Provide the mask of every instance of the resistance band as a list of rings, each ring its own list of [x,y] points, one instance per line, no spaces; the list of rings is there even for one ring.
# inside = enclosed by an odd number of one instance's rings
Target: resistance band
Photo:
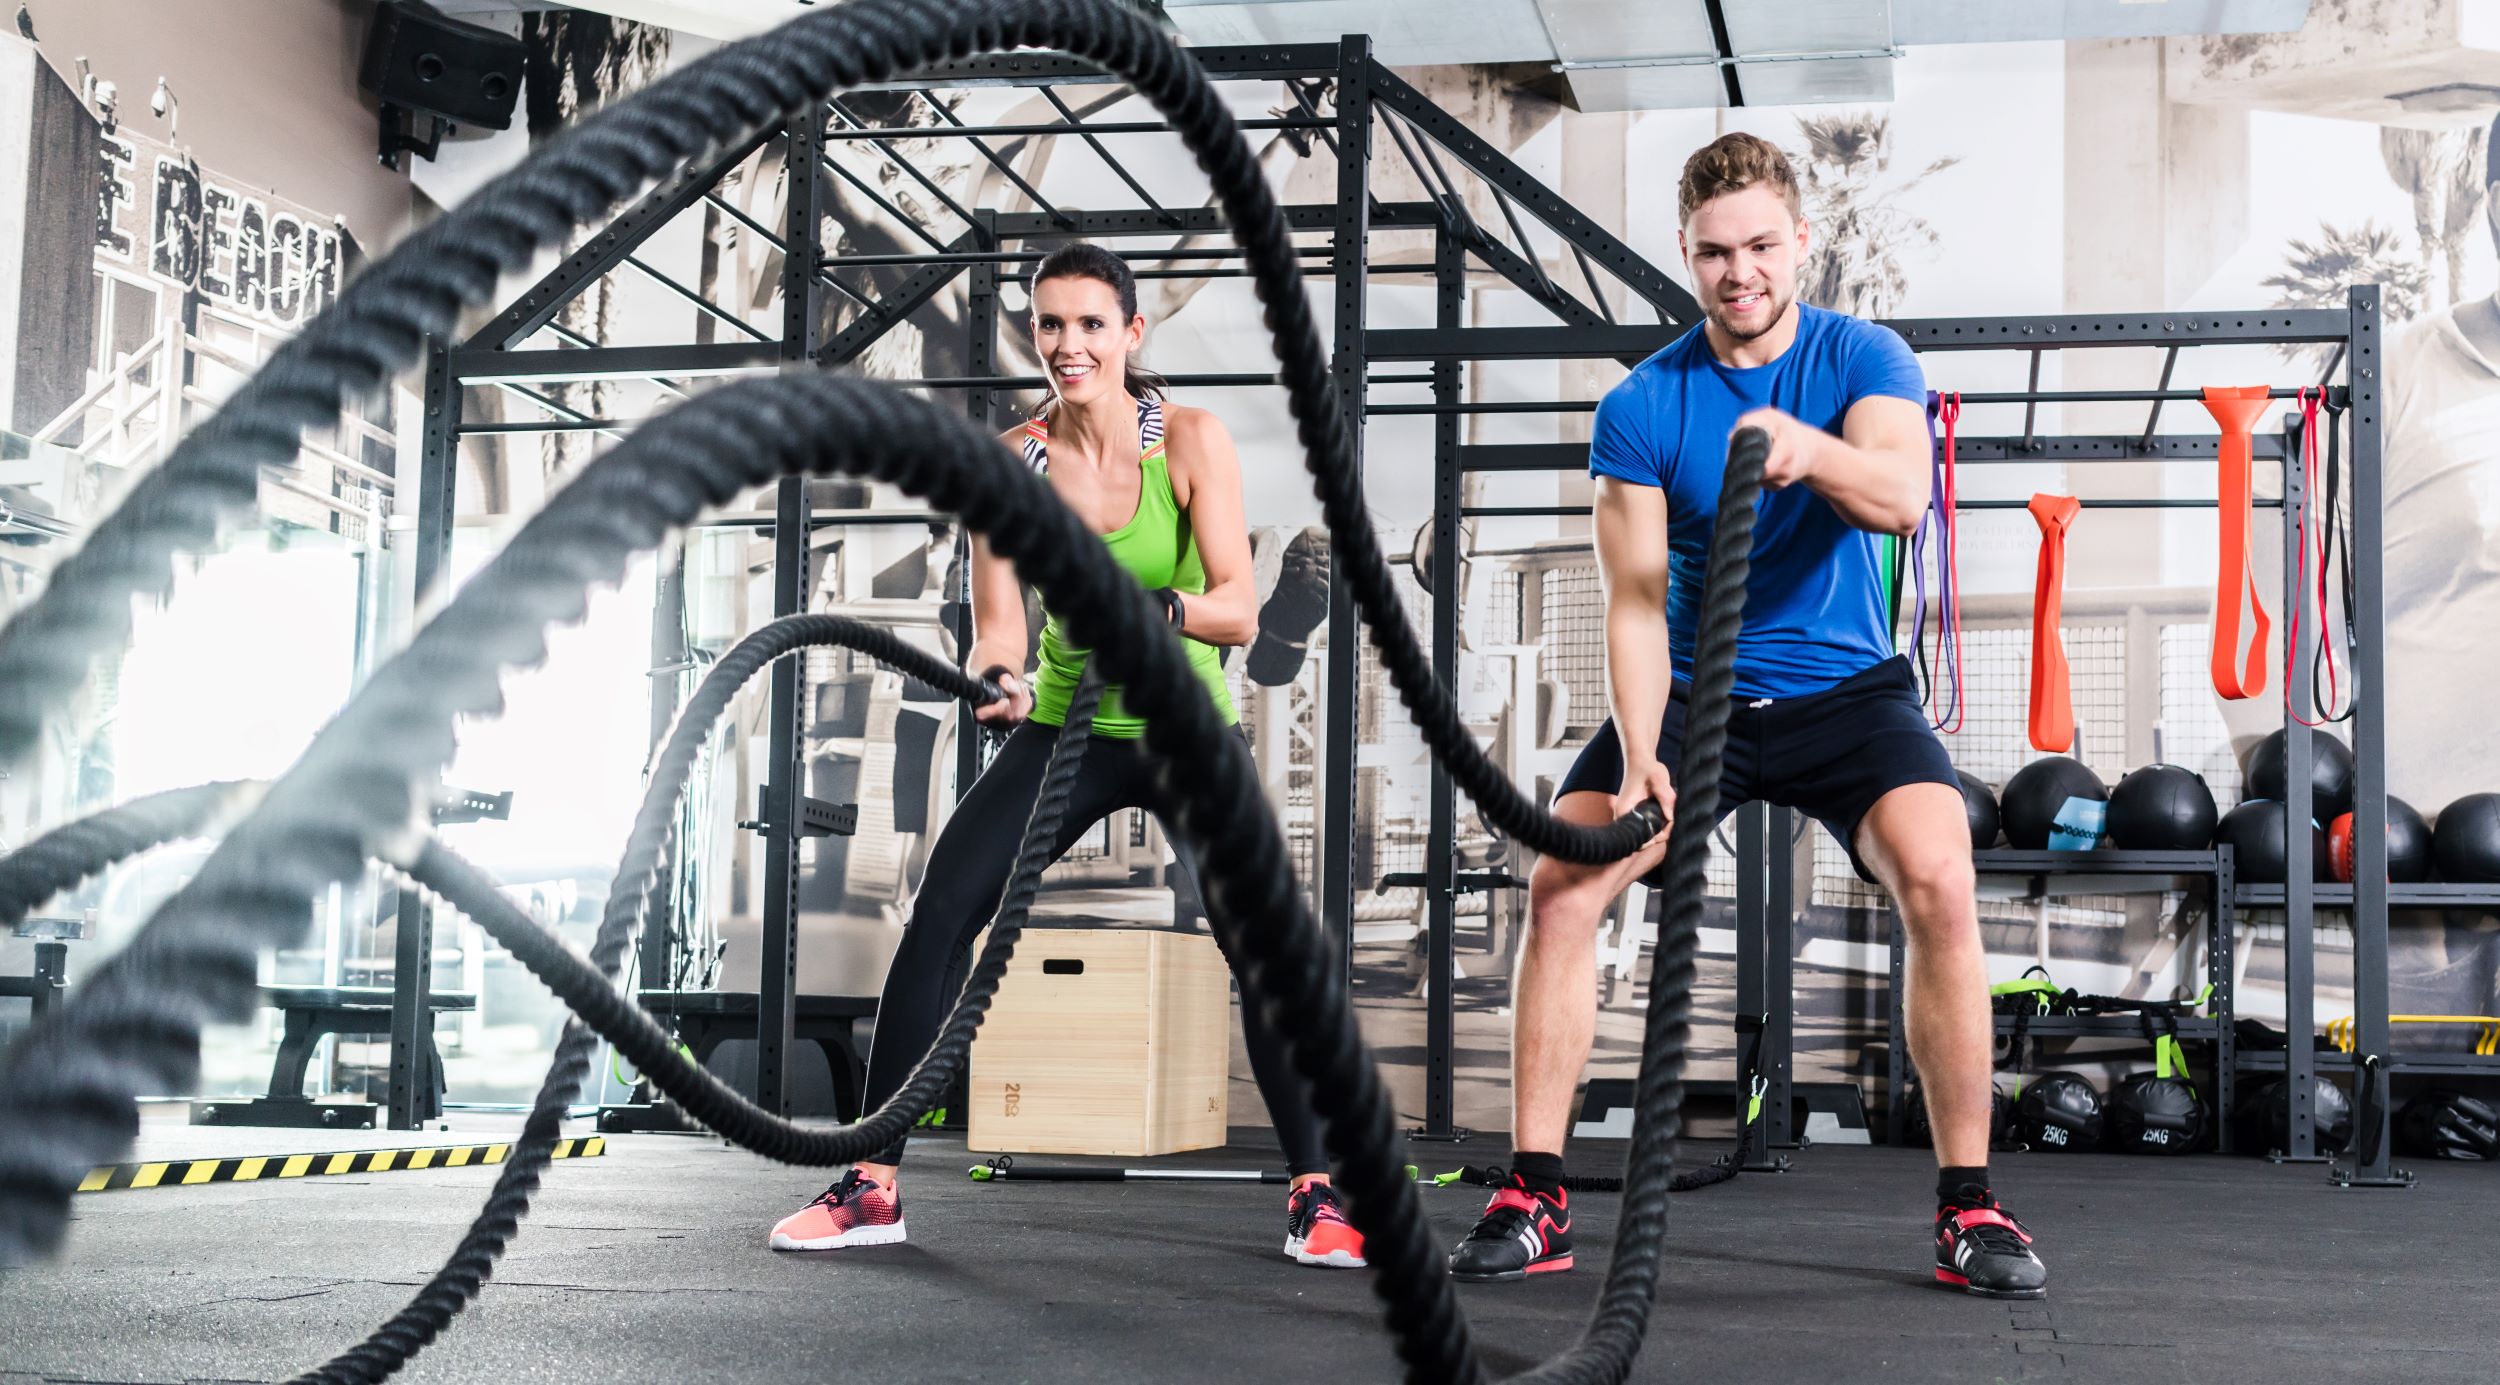
[[[2252,426],[2263,411],[2270,391],[2265,386],[2205,387],[2202,401],[2221,429],[2218,451],[2218,501],[2220,536],[2210,669],[2217,693],[2226,700],[2250,699],[2264,692],[2269,619],[2263,607],[2250,558]],[[2244,616],[2251,631],[2245,666],[2238,662]]]
[[[1949,671],[1951,695],[1949,704],[1944,702],[1941,687],[1931,675],[1931,689],[1936,695],[1935,729],[1944,734],[1955,734],[1962,728],[1965,708],[1961,643],[1962,627],[1959,609],[1956,444],[1961,395],[1930,393],[1930,436],[1939,420],[1943,426],[1934,484],[1933,514],[1938,518],[1938,659]]]
[[[2074,729],[2068,667],[2060,628],[2066,535],[2082,506],[2077,498],[2043,493],[2034,495],[2026,507],[2040,527],[2042,540],[2036,577],[2028,732],[2032,746],[2042,751],[2063,754],[2072,747]]]
[[[2283,711],[2304,727],[2319,727],[2334,721],[2333,708],[2340,698],[2335,687],[2335,642],[2328,640],[2328,534],[2335,524],[2335,503],[2330,496],[2324,521],[2318,517],[2318,411],[2329,397],[2324,387],[2300,387],[2300,515],[2293,520],[2293,541],[2300,551],[2293,559],[2293,605],[2283,637]],[[2318,535],[2318,655],[2328,668],[2328,697],[2318,701],[2318,670],[2310,670],[2310,710],[2318,713],[2318,720],[2309,720],[2293,703],[2293,664],[2300,656],[2300,608],[2310,603],[2310,531]]]

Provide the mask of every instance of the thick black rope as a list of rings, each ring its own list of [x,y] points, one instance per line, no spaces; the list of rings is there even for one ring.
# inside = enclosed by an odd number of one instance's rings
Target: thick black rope
[[[1396,604],[1384,558],[1361,513],[1359,495],[1346,465],[1346,438],[1311,318],[1272,198],[1227,115],[1195,68],[1132,17],[1074,0],[1034,0],[1009,10],[1000,23],[983,31],[972,47],[1052,43],[1075,50],[1127,78],[1163,110],[1200,156],[1240,232],[1284,360],[1294,411],[1359,604],[1370,619],[1390,672],[1439,753],[1451,761],[1454,775],[1499,826],[1541,850],[1573,860],[1605,860],[1625,855],[1649,834],[1648,824],[1630,821],[1594,831],[1556,824],[1504,782],[1449,715],[1448,702]],[[1414,1372],[1427,1378],[1472,1378],[1476,1371],[1438,1265],[1415,1219],[1411,1186],[1380,1176],[1380,1152],[1398,1147],[1378,1084],[1344,1009],[1343,989],[1289,885],[1291,875],[1272,824],[1246,821],[1262,811],[1255,791],[1235,793],[1233,803],[1219,802],[1218,788],[1255,789],[1245,754],[1230,746],[1217,760],[1215,776],[1195,772],[1179,798],[1179,823],[1199,822],[1193,841],[1222,837],[1249,850],[1241,866],[1226,861],[1226,875],[1239,876],[1208,892],[1212,913],[1290,921],[1275,930],[1251,930],[1259,943],[1246,972],[1262,1003],[1277,1011],[1280,991],[1294,1001],[1333,1001],[1333,1008],[1299,1011],[1303,1019],[1320,1013],[1326,1032],[1294,1045],[1297,1070],[1308,1080],[1352,1072],[1356,1080],[1341,1086],[1319,1085],[1318,1096],[1330,1129],[1332,1147],[1347,1164],[1346,1184],[1358,1224],[1391,1249],[1377,1282],[1392,1300],[1391,1317]],[[52,593],[61,599],[49,627],[23,619],[0,637],[0,687],[12,690],[0,703],[34,705],[36,722],[46,699],[57,702],[59,685],[74,681],[92,651],[120,635],[123,627],[108,610],[82,626],[69,595],[101,586],[117,597],[154,580],[161,590],[164,560],[190,534],[211,533],[237,491],[248,493],[257,460],[237,484],[230,474],[224,502],[215,483],[191,486],[188,507],[173,504],[174,485],[115,514],[137,516],[114,532],[126,552],[119,566],[98,562],[100,581],[55,579]],[[1143,711],[1158,697],[1172,702],[1171,715],[1150,722],[1149,742],[1167,754],[1195,750],[1191,771],[1208,769],[1204,754],[1211,719],[1202,694],[1165,651],[1143,641],[1117,642],[1120,636],[1154,634],[1142,597],[1112,568],[1113,582],[1093,607],[1053,599],[1100,632],[1084,641],[1106,652],[1102,657],[1139,666],[1114,671]],[[234,1008],[238,987],[248,988],[231,973],[204,966],[186,974],[197,985],[165,1013],[131,1019],[127,1033],[151,1032],[119,1053],[103,1054],[97,1071],[78,1061],[59,1072],[29,1076],[25,1064],[12,1062],[7,1083],[52,1088],[54,1097],[96,1078],[109,1092],[136,1070],[155,1080],[195,1069],[198,1020]],[[293,807],[299,841],[257,832],[249,845],[229,844],[210,865],[229,862],[216,888],[258,896],[258,931],[279,935],[302,930],[305,897],[294,888],[352,867],[338,851],[348,836],[299,804]],[[799,48],[832,81],[855,81],[872,71],[841,50],[856,37],[831,20],[867,15],[862,27],[883,25],[876,60],[899,57],[898,29],[919,30],[936,10],[949,11],[938,19],[962,19],[963,4],[918,6],[898,15],[899,0],[860,0],[853,5],[799,22],[812,46],[793,43],[790,29],[770,37],[769,51],[752,44],[724,51],[707,65],[732,58],[777,72],[776,59]],[[273,370],[283,383],[316,385],[313,395],[272,393],[239,413],[234,405],[222,419],[250,416],[263,428],[286,425],[277,445],[291,452],[295,432],[326,405],[331,410],[354,379],[356,361],[412,355],[418,341],[413,330],[394,343],[387,322],[339,332],[352,357],[346,369],[308,347],[294,364],[310,374],[290,381],[285,370]],[[57,640],[31,640],[19,625],[66,638],[71,626],[85,630],[84,643],[73,640],[71,668],[33,686],[18,676],[28,644],[59,647]],[[344,778],[364,776],[363,788],[381,798],[406,794],[385,772],[334,749],[331,766],[316,764],[321,755],[308,755],[305,770],[334,769]],[[15,1191],[10,1180],[47,1163],[18,1157],[60,1132],[46,1130],[43,1139],[0,1139],[0,1191]],[[464,231],[481,243],[502,236],[505,249],[528,228],[508,214],[500,221],[483,216],[494,200],[482,197],[469,205],[482,213]],[[588,151],[603,145],[613,173],[622,145],[634,142],[612,123],[603,142],[587,131],[569,145]],[[400,324],[427,328],[424,313],[446,319],[451,309],[439,304],[400,305]],[[1029,550],[1018,562],[1049,593],[1051,584],[1035,574],[1055,555]],[[164,959],[134,946],[125,972],[136,977]],[[430,726],[416,738],[420,755],[432,755],[444,738]],[[804,109],[814,98],[803,89],[786,93],[785,109]],[[534,632],[516,653],[531,661],[544,654]],[[1065,542],[1068,525],[1053,523],[1018,532],[1052,531],[1051,542]],[[611,202],[640,182],[627,180],[586,210]],[[693,117],[678,111],[676,128],[657,132],[681,137]],[[579,590],[554,618],[578,617]],[[1105,576],[1099,569],[1092,573],[1061,571],[1068,582]],[[978,495],[953,506],[971,519]],[[0,751],[6,746],[10,719],[0,715]],[[445,264],[446,245],[437,244],[426,253]],[[230,919],[247,939],[256,932],[252,924]],[[740,80],[766,82],[771,73],[747,72]],[[991,526],[974,526],[993,535],[1002,517],[993,510]],[[450,305],[484,296],[478,286]],[[1271,968],[1276,985],[1260,985],[1260,974]],[[291,813],[264,813],[273,823],[285,823]],[[1265,867],[1265,879],[1249,879],[1251,866]],[[253,434],[236,422],[236,439],[248,440]],[[402,820],[395,829],[404,840],[413,826]],[[378,304],[391,301],[386,292],[365,295]],[[358,287],[371,290],[378,278],[370,274]],[[515,190],[533,169],[514,174]],[[185,931],[175,927],[164,936],[182,940]],[[102,970],[84,991],[109,978]],[[410,268],[412,278],[424,277],[420,263]],[[417,240],[392,259],[403,261]],[[935,58],[924,57],[905,66],[921,66]],[[368,373],[376,381],[387,364]],[[620,117],[635,103],[610,113]],[[1016,521],[1033,518],[1030,507]],[[301,411],[290,423],[289,407]]]
[[[125,860],[166,843],[188,837],[213,834],[212,827],[222,817],[238,814],[256,799],[263,786],[251,781],[220,781],[143,796],[51,830],[0,859],[0,928],[16,924],[47,900]]]
[[[411,879],[478,923],[574,1010],[540,1092],[481,1212],[437,1274],[399,1313],[355,1348],[296,1378],[296,1385],[372,1385],[387,1378],[438,1336],[477,1294],[529,1208],[590,1065],[596,1038],[606,1036],[658,1086],[690,1110],[758,1123],[794,1146],[774,1155],[783,1162],[831,1165],[871,1156],[912,1127],[968,1060],[969,1046],[1004,976],[1064,816],[1103,687],[1089,669],[1053,744],[1041,792],[1030,814],[1011,881],[977,965],[939,1038],[892,1099],[865,1120],[834,1130],[800,1127],[744,1099],[691,1060],[616,981],[626,951],[644,922],[641,892],[617,891],[586,959],[510,902],[492,878],[436,840],[429,840],[408,872]],[[737,691],[776,659],[808,647],[831,644],[858,649],[970,701],[992,702],[999,691],[882,630],[836,616],[801,615],[783,618],[749,636],[717,663],[682,710],[649,785],[617,882],[664,871],[669,829],[698,754]]]

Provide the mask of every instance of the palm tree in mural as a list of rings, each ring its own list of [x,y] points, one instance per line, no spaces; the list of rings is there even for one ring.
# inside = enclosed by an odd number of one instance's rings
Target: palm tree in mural
[[[2348,287],[2375,282],[2383,287],[2383,316],[2390,325],[2417,317],[2423,309],[2428,275],[2422,260],[2407,250],[2398,231],[2366,221],[2348,230],[2323,222],[2316,242],[2293,238],[2288,242],[2283,269],[2261,282],[2277,291],[2274,306],[2310,309],[2342,309],[2346,304]],[[2313,345],[2277,347],[2286,360],[2308,359],[2323,367],[2331,348]]]
[[[579,11],[550,10],[524,14],[526,121],[532,142],[548,139],[617,98],[635,91],[660,75],[669,57],[671,31],[663,27]],[[604,279],[569,302],[558,318],[564,327],[594,341],[607,342],[614,294]],[[606,416],[611,390],[605,381],[549,383],[544,392],[558,403],[593,418]],[[549,478],[570,471],[606,442],[599,435],[553,435],[542,455]]]
[[[1800,162],[1802,211],[1814,230],[1798,290],[1801,301],[1863,317],[1881,318],[1897,312],[1908,288],[1907,258],[1937,245],[1938,236],[1926,219],[1901,209],[1897,200],[1932,176],[1960,162],[1957,156],[1939,159],[1907,177],[1892,177],[1892,137],[1887,115],[1868,111],[1799,117],[1798,125],[1806,146]]]

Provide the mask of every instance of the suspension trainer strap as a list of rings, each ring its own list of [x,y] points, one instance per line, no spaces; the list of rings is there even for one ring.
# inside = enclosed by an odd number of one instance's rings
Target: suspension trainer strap
[[[2266,643],[2271,624],[2261,601],[2250,555],[2252,428],[2264,409],[2269,391],[2265,386],[2205,387],[2202,401],[2221,429],[2218,451],[2218,504],[2220,532],[2210,668],[2215,689],[2227,701],[2261,696],[2265,687]],[[2250,630],[2245,665],[2239,661],[2243,623]]]
[[[2061,616],[2065,538],[2082,506],[2077,498],[2043,493],[2033,496],[2027,507],[2040,528],[2042,539],[2036,577],[2028,728],[2030,743],[2038,750],[2062,754],[2072,747],[2074,732],[2068,661],[2062,645]]]

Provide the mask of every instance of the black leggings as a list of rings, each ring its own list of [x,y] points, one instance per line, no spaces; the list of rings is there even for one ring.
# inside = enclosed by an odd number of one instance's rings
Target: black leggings
[[[895,1093],[931,1045],[969,970],[971,946],[1000,903],[1059,728],[1029,722],[1012,733],[948,820],[931,851],[922,887],[884,983],[867,1075],[863,1110],[874,1111]],[[1139,740],[1090,736],[1052,851],[1054,859],[1113,811],[1153,806],[1147,753]],[[1282,1040],[1266,1026],[1255,1003],[1241,1006],[1249,1058],[1293,1176],[1328,1172],[1319,1127],[1290,1068]],[[900,1138],[872,1162],[898,1165],[905,1150]],[[1195,880],[1194,865],[1174,838],[1181,868]]]

